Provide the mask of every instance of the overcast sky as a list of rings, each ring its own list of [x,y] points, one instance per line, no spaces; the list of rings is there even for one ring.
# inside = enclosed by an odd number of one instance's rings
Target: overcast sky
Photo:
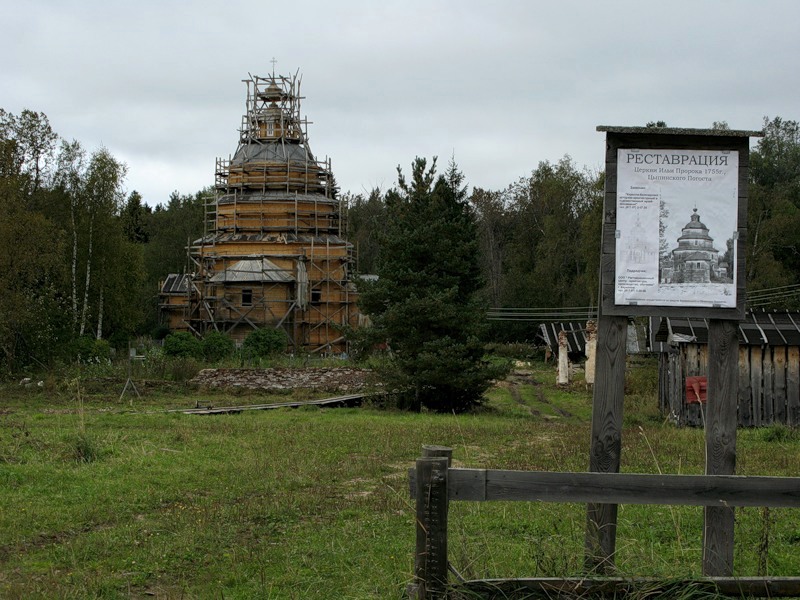
[[[0,0],[4,24],[0,43],[0,106],[17,115],[24,108],[44,112],[62,138],[77,139],[89,150],[104,146],[128,165],[126,191],[138,190],[151,206],[166,201],[173,190],[189,195],[212,183],[215,159],[234,153],[247,90],[241,79],[271,73],[275,57],[277,73],[302,74],[303,114],[308,117],[310,146],[318,158],[329,157],[342,191],[365,192],[376,186],[385,190],[395,184],[397,164],[407,169],[415,156],[438,156],[442,171],[453,154],[471,186],[500,190],[529,173],[543,160],[555,162],[568,153],[579,167],[600,170],[604,155],[604,134],[596,132],[596,125],[640,125],[660,119],[675,127],[706,127],[723,119],[734,129],[761,129],[764,116],[800,120],[800,2],[796,0],[635,0],[337,1],[141,0],[135,1]]]

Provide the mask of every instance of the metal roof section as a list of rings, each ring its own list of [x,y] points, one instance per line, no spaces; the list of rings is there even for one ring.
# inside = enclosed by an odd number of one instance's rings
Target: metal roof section
[[[189,288],[189,282],[190,276],[186,274],[168,274],[163,283],[161,289],[161,293],[170,295],[174,294],[187,295]]]
[[[309,161],[315,160],[307,148],[296,143],[251,143],[249,144],[240,146],[231,160],[232,165],[241,165],[245,163],[264,161],[265,162],[280,162],[295,161],[303,167]]]
[[[251,258],[237,261],[230,267],[212,276],[209,281],[213,283],[232,283],[267,282],[284,283],[293,282],[294,278],[288,274],[286,270],[282,269],[266,258]]]
[[[547,345],[554,351],[558,352],[559,340],[559,333],[563,331],[567,332],[567,336],[568,352],[574,352],[585,353],[586,337],[585,333],[586,329],[586,322],[557,322],[540,324],[540,335]]]
[[[738,324],[738,336],[740,344],[754,346],[800,346],[800,312],[787,311],[779,312],[751,311],[746,314],[746,319]],[[667,347],[687,343],[708,344],[708,323],[706,319],[681,318],[661,318],[653,317],[651,321],[652,342],[651,346],[654,351],[670,351]]]
[[[558,322],[542,323],[539,327],[540,331],[539,336],[554,353],[558,351],[558,344],[559,332],[564,331],[567,335],[567,351],[571,353],[579,353],[585,355],[586,343],[586,321],[570,321],[566,322]],[[646,332],[644,327],[638,327],[635,321],[629,321],[626,334],[626,350],[628,354],[637,354],[644,351]]]

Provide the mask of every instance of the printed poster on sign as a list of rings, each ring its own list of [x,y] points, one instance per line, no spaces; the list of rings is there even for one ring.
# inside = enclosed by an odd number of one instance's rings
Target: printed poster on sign
[[[735,308],[738,242],[738,152],[712,150],[618,149],[615,301],[616,305],[636,305]]]

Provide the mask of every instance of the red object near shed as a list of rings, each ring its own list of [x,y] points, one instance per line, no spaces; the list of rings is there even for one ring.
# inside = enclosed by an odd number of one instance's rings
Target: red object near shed
[[[705,403],[707,399],[707,376],[691,376],[686,378],[686,403]]]

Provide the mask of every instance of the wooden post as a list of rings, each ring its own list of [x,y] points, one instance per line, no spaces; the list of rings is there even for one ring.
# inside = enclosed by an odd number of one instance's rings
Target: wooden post
[[[434,445],[422,445],[422,457],[428,458],[439,457],[444,457],[448,460],[447,464],[448,468],[452,466],[452,455],[453,449],[449,447]]]
[[[774,346],[773,349],[773,412],[774,422],[785,425],[787,424],[787,380],[786,357],[786,348],[782,346]]]
[[[711,319],[708,326],[709,348],[709,372],[705,430],[706,438],[706,463],[705,474],[710,475],[731,475],[735,474],[736,453],[737,407],[739,377],[737,324],[733,321]],[[734,523],[734,509],[730,507],[706,507],[704,511],[703,552],[703,575],[724,577],[733,575]]]
[[[596,348],[597,340],[597,323],[593,319],[586,322],[586,348],[585,353],[586,357],[585,368],[585,380],[587,387],[593,385],[595,381]]]
[[[739,426],[748,427],[752,426],[753,419],[752,414],[752,403],[750,381],[750,358],[748,346],[743,345],[739,349],[739,383],[738,394],[739,400],[738,404],[739,420]]]
[[[569,384],[569,366],[567,333],[563,330],[559,332],[558,339],[558,364],[557,385],[565,385]]]
[[[762,399],[762,351],[761,347],[751,345],[750,350],[751,356],[750,365],[752,408],[752,425],[758,427],[762,425],[763,416]]]
[[[774,365],[771,346],[764,346],[762,353],[762,402],[763,412],[762,425],[772,425],[774,422],[774,408],[773,404],[774,398],[773,392],[774,380]]]
[[[596,382],[593,394],[593,409],[589,472],[619,473],[623,413],[624,383],[626,363],[627,317],[601,315],[598,324],[596,364]],[[601,504],[587,504],[586,548],[585,566],[588,571],[598,575],[613,572],[616,537],[617,505]]]
[[[416,599],[421,600],[442,599],[446,597],[448,576],[447,534],[448,508],[447,475],[449,460],[446,456],[420,457],[416,462],[416,534],[415,567]]]
[[[787,424],[791,427],[795,427],[800,426],[800,349],[796,346],[792,346],[788,348],[787,368]]]

